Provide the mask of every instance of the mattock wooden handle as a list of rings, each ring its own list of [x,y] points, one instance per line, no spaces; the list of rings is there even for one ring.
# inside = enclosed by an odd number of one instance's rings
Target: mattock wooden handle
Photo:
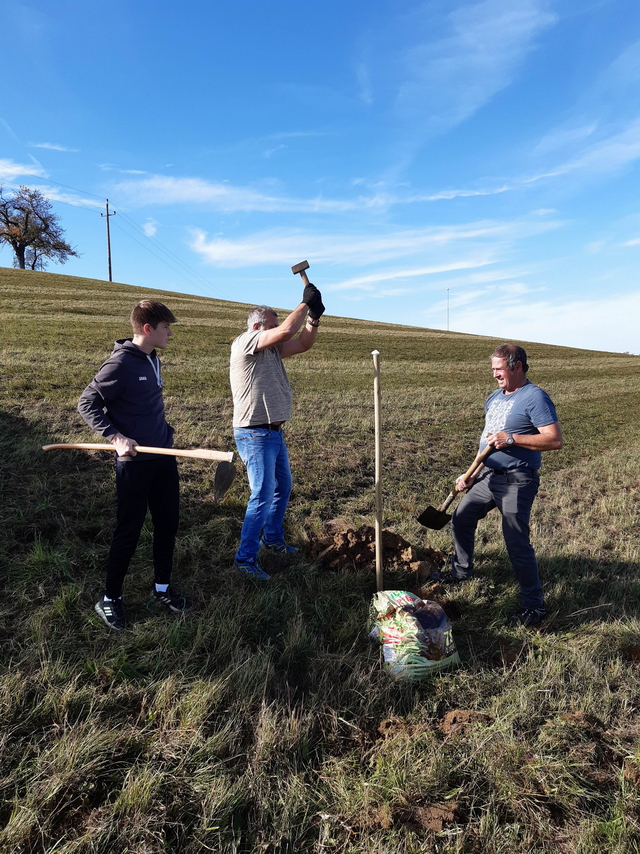
[[[191,449],[187,450],[162,448],[134,445],[136,452],[160,455],[187,457],[217,461],[223,461],[232,462],[234,457],[234,453],[205,449]],[[112,444],[92,443],[60,443],[43,446],[42,450],[47,451],[57,449],[107,450],[115,453],[116,449]]]

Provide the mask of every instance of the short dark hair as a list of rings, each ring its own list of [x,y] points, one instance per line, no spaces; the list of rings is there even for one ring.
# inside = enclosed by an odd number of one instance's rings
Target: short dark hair
[[[134,333],[138,334],[142,332],[144,326],[148,323],[155,329],[159,323],[176,323],[177,320],[173,313],[163,304],[157,301],[146,299],[141,301],[135,306],[131,312],[130,319]]]
[[[529,369],[527,362],[527,356],[524,348],[514,344],[506,343],[497,347],[491,355],[491,358],[505,359],[508,368],[512,370],[516,368],[517,362],[521,362],[523,371],[526,373]]]

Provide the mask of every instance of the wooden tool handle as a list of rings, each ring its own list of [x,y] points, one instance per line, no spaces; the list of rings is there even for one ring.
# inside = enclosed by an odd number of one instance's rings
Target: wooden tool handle
[[[310,282],[307,275],[305,270],[301,270],[299,274],[304,282],[305,286],[310,284]]]
[[[490,454],[497,449],[492,445],[487,445],[483,450],[479,452],[469,468],[461,478],[465,481],[472,476],[474,472],[477,468]]]
[[[446,512],[446,511],[459,493],[458,490],[454,489],[449,494],[445,500],[440,508],[439,507],[440,512]]]
[[[232,462],[234,457],[234,452],[225,452],[206,449],[183,450],[170,448],[160,448],[134,445],[136,452],[164,455],[187,457],[211,460]],[[42,450],[47,451],[55,449],[107,450],[115,453],[115,448],[112,444],[96,443],[62,443],[43,446]]]

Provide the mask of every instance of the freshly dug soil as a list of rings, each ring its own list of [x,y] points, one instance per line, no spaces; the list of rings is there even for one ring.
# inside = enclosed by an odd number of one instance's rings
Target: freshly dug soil
[[[458,709],[448,712],[438,726],[444,735],[452,735],[458,732],[464,732],[469,728],[478,724],[489,725],[493,721],[488,715],[472,710],[467,710]]]
[[[339,570],[356,570],[375,567],[375,527],[364,525],[356,529],[348,527],[340,520],[332,520],[325,525],[325,536],[311,540],[309,546],[310,557],[328,569]],[[427,549],[420,560],[415,548],[401,536],[385,528],[382,532],[383,564],[385,568],[402,568],[416,571],[419,580],[425,580],[444,565],[447,557],[443,551],[435,549]]]

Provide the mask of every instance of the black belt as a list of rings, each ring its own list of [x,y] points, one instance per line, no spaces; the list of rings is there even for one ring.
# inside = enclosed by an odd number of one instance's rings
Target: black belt
[[[536,472],[539,470],[526,466],[518,466],[507,468],[495,468],[486,466],[490,473],[494,474],[505,475],[516,472]]]
[[[283,428],[283,424],[273,424],[265,423],[267,424],[251,425],[247,426],[240,429],[266,429],[274,431],[279,431]]]

